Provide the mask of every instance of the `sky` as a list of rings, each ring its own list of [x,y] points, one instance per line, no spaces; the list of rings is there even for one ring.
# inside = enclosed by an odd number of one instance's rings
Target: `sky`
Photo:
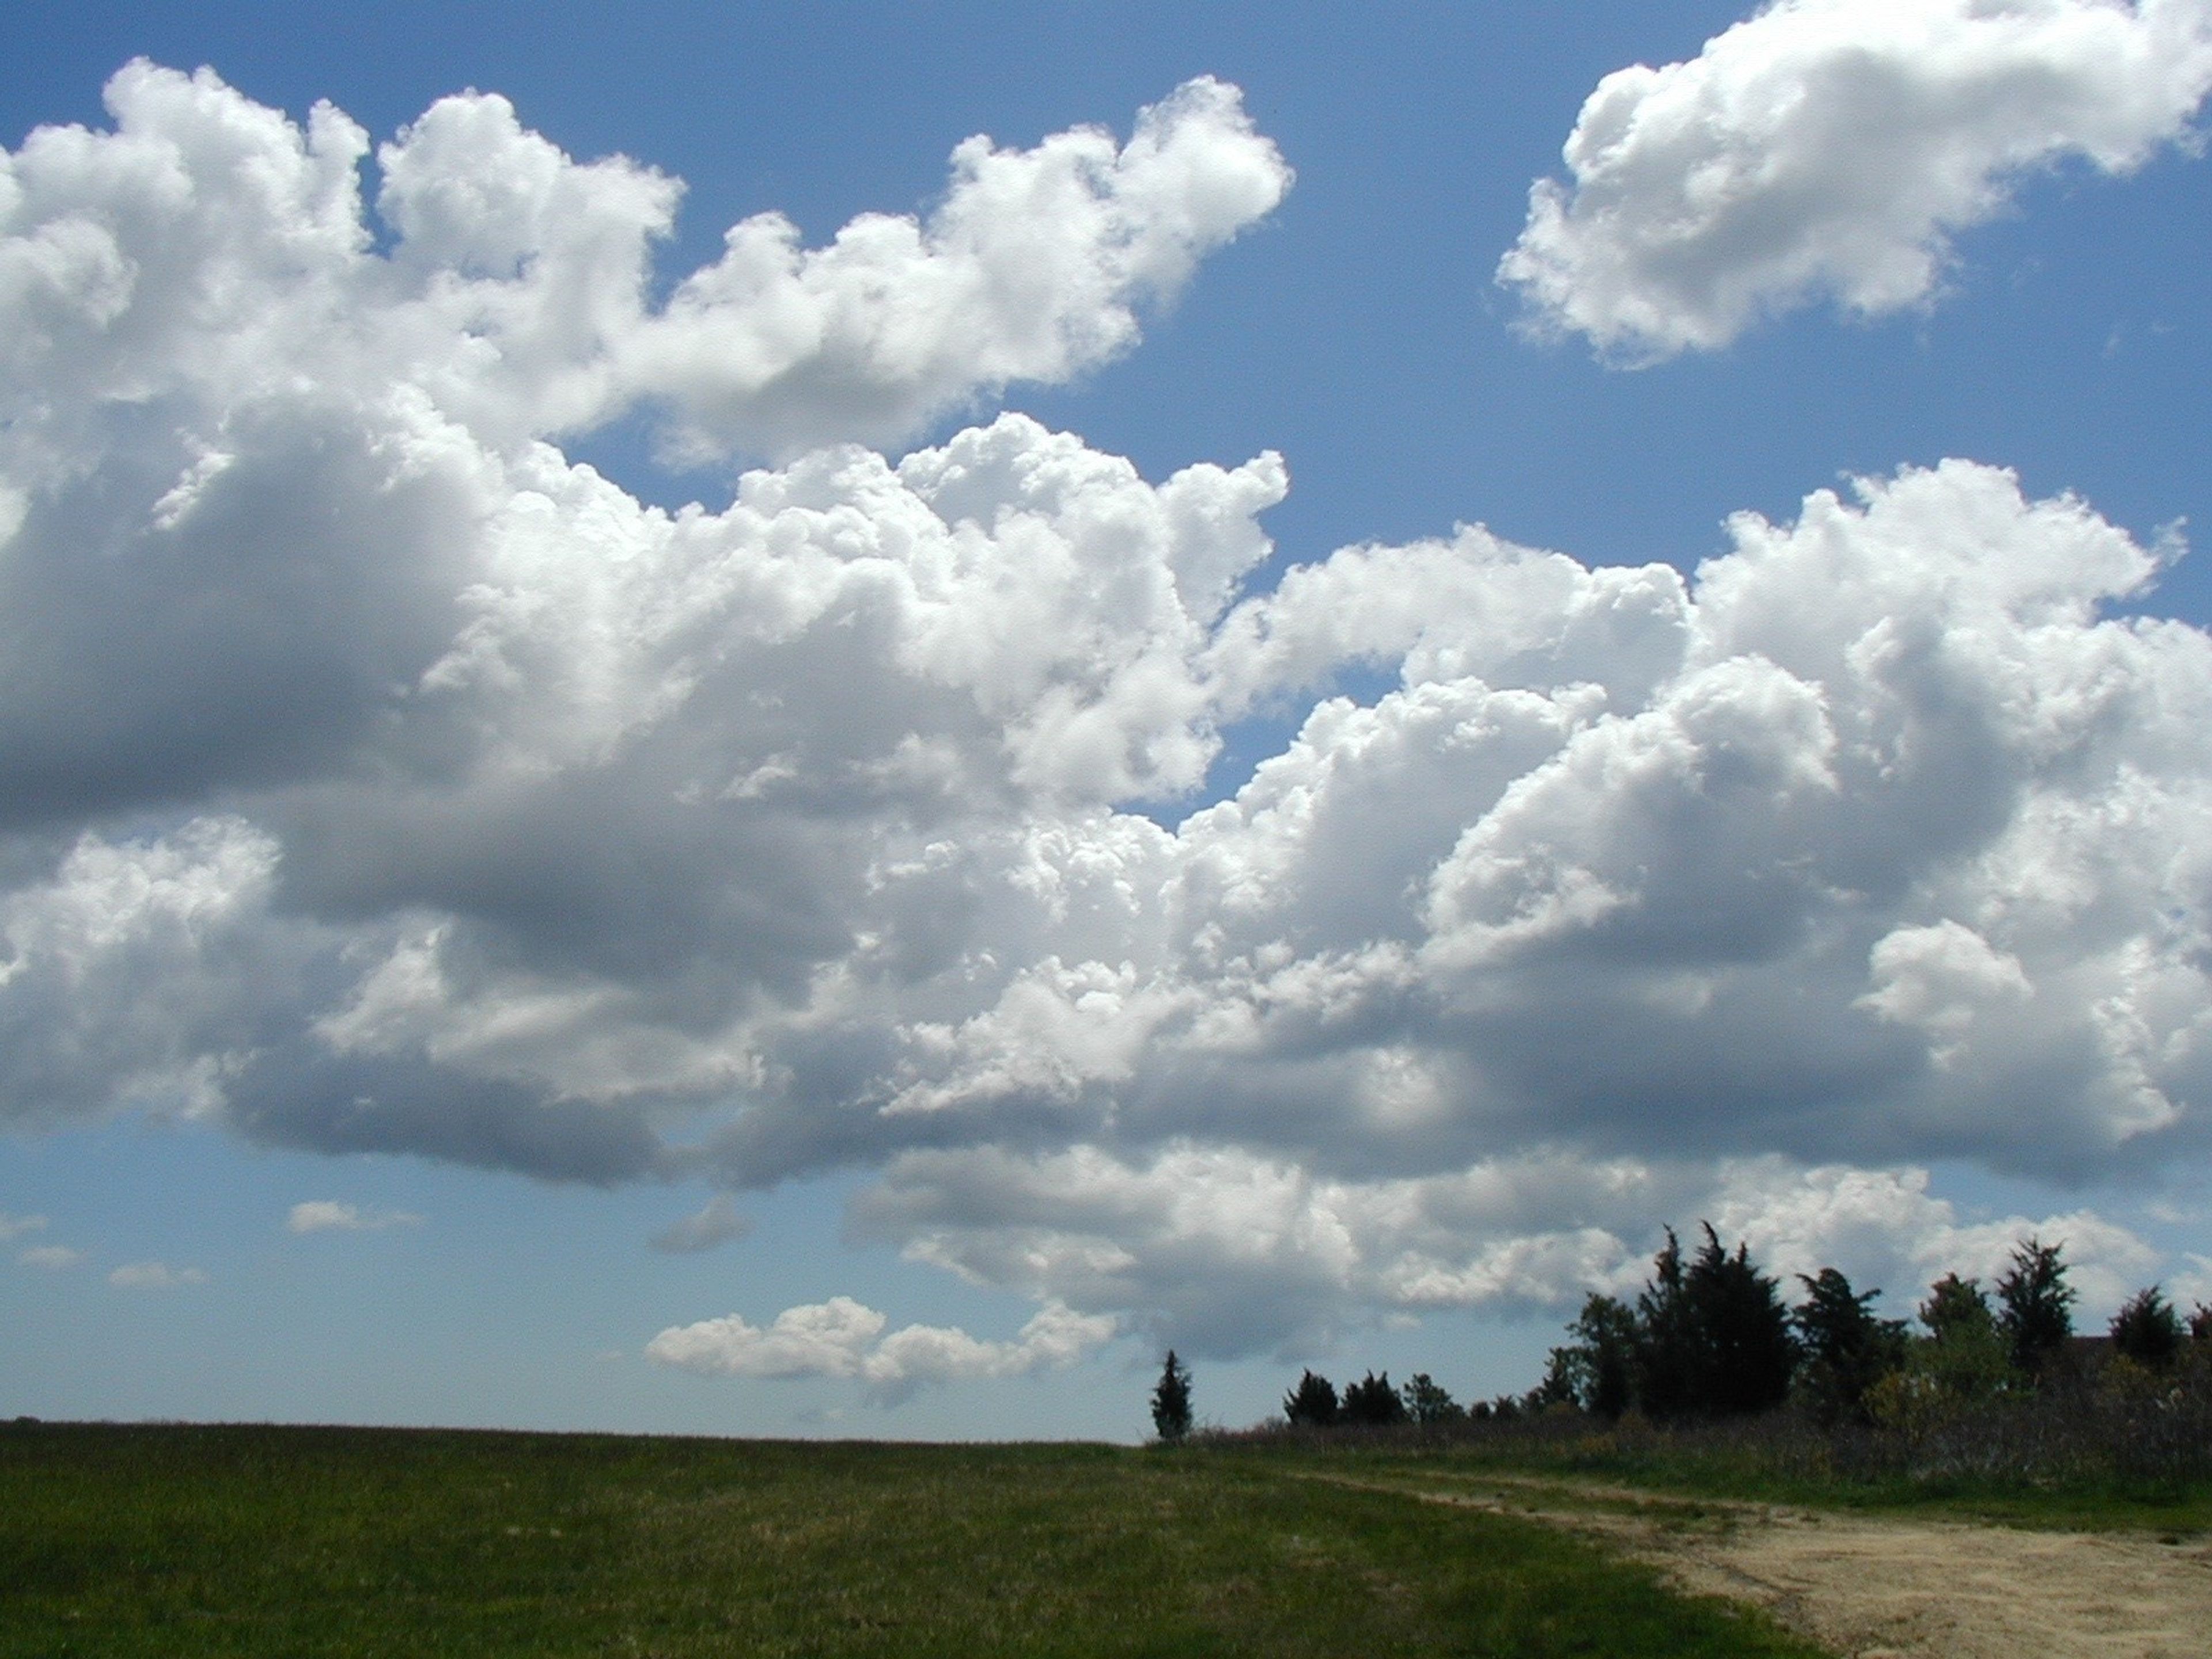
[[[2211,523],[2212,179],[2203,155],[2212,0],[1825,0],[1561,8],[1136,5],[128,6],[89,0],[20,31],[0,85],[0,1415],[411,1423],[787,1436],[1138,1438],[1164,1349],[1191,1363],[1200,1420],[1257,1421],[1300,1370],[1427,1372],[1463,1400],[1526,1389],[1585,1295],[1637,1286],[1665,1231],[1708,1220],[1782,1277],[1837,1265],[1902,1316],[1943,1272],[1991,1276],[2025,1236],[2063,1242],[2091,1328],[2141,1285],[2212,1301],[2212,580],[2191,527]]]

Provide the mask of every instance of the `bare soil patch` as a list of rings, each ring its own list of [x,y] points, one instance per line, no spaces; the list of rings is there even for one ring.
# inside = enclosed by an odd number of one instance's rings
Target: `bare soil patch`
[[[2202,1535],[2065,1532],[1818,1511],[1774,1505],[1662,1498],[1619,1488],[1498,1476],[1418,1493],[1429,1501],[1463,1504],[1555,1522],[1606,1540],[1632,1557],[1659,1566],[1684,1589],[1753,1602],[1801,1634],[1853,1659],[2199,1659],[2212,1656],[2212,1540]]]

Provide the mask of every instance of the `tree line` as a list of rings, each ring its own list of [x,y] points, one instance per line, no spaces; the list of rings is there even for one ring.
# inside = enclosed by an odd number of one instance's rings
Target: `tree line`
[[[1859,1291],[1834,1267],[1796,1276],[1802,1299],[1785,1303],[1779,1281],[1759,1269],[1741,1242],[1730,1252],[1706,1223],[1702,1244],[1687,1255],[1671,1229],[1645,1285],[1632,1301],[1592,1293],[1569,1331],[1570,1340],[1552,1350],[1534,1404],[1568,1404],[1603,1419],[1636,1412],[1657,1423],[1758,1414],[1793,1401],[1819,1424],[1897,1424],[1917,1405],[1977,1403],[2002,1395],[2027,1392],[2079,1370],[2073,1312],[2078,1299],[2061,1246],[2031,1237],[2017,1244],[1990,1288],[1953,1273],[1935,1282],[1917,1310],[1920,1329],[1872,1312],[1879,1290]],[[2193,1340],[2212,1345],[2212,1310],[2200,1305],[2186,1323],[2155,1284],[2131,1297],[2107,1327],[2107,1359],[2149,1375],[2173,1369]]]
[[[1796,1276],[1803,1295],[1792,1304],[1740,1241],[1731,1251],[1705,1222],[1701,1243],[1687,1253],[1671,1228],[1644,1286],[1631,1299],[1589,1294],[1533,1391],[1463,1406],[1425,1372],[1398,1386],[1372,1370],[1341,1389],[1309,1367],[1283,1399],[1282,1417],[1295,1429],[1450,1425],[1568,1410],[1612,1421],[1633,1413],[1661,1425],[1756,1415],[1790,1403],[1823,1427],[1853,1425],[1911,1430],[1938,1416],[2036,1392],[2059,1377],[2080,1381],[2073,1312],[2078,1299],[2061,1246],[2032,1237],[2020,1243],[1990,1287],[1952,1273],[1936,1282],[1917,1310],[1919,1328],[1872,1311],[1879,1290],[1859,1291],[1834,1267]],[[2132,1296],[2111,1322],[2097,1363],[2119,1378],[2154,1379],[2175,1370],[2191,1353],[2212,1361],[2212,1309],[2200,1304],[2186,1320],[2154,1284]],[[1163,1442],[1178,1442],[1191,1431],[1189,1370],[1171,1351],[1153,1398],[1154,1425]]]

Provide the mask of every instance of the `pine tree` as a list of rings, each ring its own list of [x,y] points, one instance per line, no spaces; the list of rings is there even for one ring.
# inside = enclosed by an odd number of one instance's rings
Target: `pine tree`
[[[1686,1277],[1698,1343],[1698,1409],[1717,1415],[1756,1413],[1780,1404],[1787,1396],[1797,1361],[1796,1346],[1777,1283],[1748,1261],[1747,1246],[1741,1242],[1732,1255],[1723,1249],[1710,1222],[1705,1224],[1705,1243]]]
[[[2014,1249],[2008,1271],[1998,1279],[1996,1288],[2002,1309],[1997,1325],[2008,1340],[2014,1365],[2031,1376],[2039,1375],[2063,1350],[2072,1334],[2071,1310],[2078,1294],[2068,1283],[2060,1244],[2044,1245],[2033,1236]]]
[[[1705,1243],[1686,1267],[1679,1240],[1670,1228],[1634,1311],[1634,1392],[1638,1402],[1653,1419],[1664,1419],[1756,1413],[1778,1404],[1786,1397],[1796,1362],[1796,1345],[1776,1282],[1752,1263],[1742,1243],[1732,1255],[1723,1248],[1711,1223],[1705,1223]]]
[[[2180,1317],[2163,1297],[2160,1285],[2154,1285],[2137,1293],[2117,1313],[2108,1330],[2115,1351],[2154,1371],[2166,1370],[2179,1358],[2186,1336]]]
[[[1294,1426],[1332,1427],[1339,1419],[1340,1403],[1336,1390],[1328,1379],[1309,1369],[1304,1370],[1297,1385],[1285,1397],[1284,1407],[1285,1418]]]
[[[1824,1267],[1816,1277],[1798,1276],[1809,1295],[1794,1311],[1793,1321],[1803,1347],[1804,1364],[1798,1386],[1815,1419],[1826,1425],[1843,1420],[1869,1421],[1865,1403],[1867,1393],[1881,1376],[1902,1364],[1906,1350],[1904,1322],[1877,1319],[1867,1306],[1880,1292],[1854,1293],[1846,1277],[1834,1267]]]
[[[1698,1342],[1678,1238],[1671,1227],[1666,1230],[1666,1243],[1655,1259],[1653,1275],[1638,1296],[1635,1309],[1635,1395],[1645,1412],[1656,1419],[1666,1420],[1687,1414],[1696,1408],[1698,1386]]]
[[[1929,1334],[1926,1342],[1914,1347],[1912,1370],[1927,1378],[1939,1397],[1954,1405],[1978,1402],[1995,1396],[2007,1387],[2011,1375],[2007,1343],[1979,1282],[1952,1273],[1933,1285],[1917,1315]]]
[[[1417,1424],[1432,1425],[1461,1420],[1467,1415],[1465,1409],[1454,1401],[1449,1391],[1426,1373],[1416,1373],[1400,1390],[1407,1414]]]
[[[1160,1377],[1152,1395],[1152,1417],[1159,1441],[1172,1446],[1187,1437],[1192,1427],[1191,1374],[1171,1348],[1167,1353]]]
[[[1617,1419],[1636,1403],[1634,1382],[1639,1326],[1634,1311],[1614,1297],[1590,1292],[1569,1334],[1577,1340],[1555,1350],[1547,1364],[1557,1363],[1571,1382],[1575,1401],[1585,1411],[1607,1420]]]
[[[1365,1426],[1389,1426],[1406,1420],[1407,1410],[1395,1389],[1389,1383],[1387,1370],[1380,1375],[1369,1371],[1359,1382],[1348,1384],[1344,1391],[1338,1415],[1340,1423]]]

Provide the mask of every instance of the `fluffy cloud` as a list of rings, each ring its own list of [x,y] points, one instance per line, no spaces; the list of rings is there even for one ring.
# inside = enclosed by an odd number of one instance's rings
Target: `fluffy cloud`
[[[762,447],[885,430],[1013,375],[1069,373],[1127,337],[1115,315],[1270,203],[1285,175],[1224,88],[1198,82],[1147,115],[1126,146],[1086,131],[1018,154],[972,146],[929,222],[871,223],[818,256],[785,250],[652,313],[633,280],[674,189],[631,162],[573,163],[489,98],[443,103],[379,155],[389,251],[368,239],[357,183],[368,139],[328,109],[300,128],[220,85],[137,67],[110,88],[118,133],[43,129],[8,160],[0,200],[0,1114],[33,1127],[126,1109],[195,1113],[268,1145],[416,1155],[584,1182],[702,1177],[732,1191],[865,1169],[856,1231],[1039,1304],[1042,1322],[1009,1344],[885,1322],[851,1303],[679,1329],[656,1352],[731,1373],[845,1375],[872,1387],[1024,1369],[1121,1329],[1217,1353],[1308,1343],[1359,1321],[1438,1306],[1553,1307],[1640,1278],[1660,1222],[1711,1214],[1796,1261],[1818,1249],[1890,1288],[2002,1249],[1911,1184],[1937,1158],[2055,1178],[2119,1177],[2201,1155],[2211,1088],[2212,640],[2126,610],[2179,553],[1965,460],[1814,494],[1788,522],[1745,516],[1702,568],[1594,568],[1471,528],[1447,540],[1349,548],[1269,581],[1262,514],[1289,487],[1277,456],[1145,478],[1127,462],[1012,413],[898,458],[835,444],[744,475],[723,504],[649,508],[547,441],[644,396],[667,398],[696,441]],[[1227,726],[1291,708],[1297,730],[1228,799],[1194,804]],[[2087,1214],[2036,1220],[2115,1276],[2154,1264]],[[692,330],[684,386],[641,368],[659,330]],[[930,272],[958,319],[908,353]],[[663,1241],[702,1243],[738,1218],[719,1200]],[[799,354],[748,392],[759,339]],[[926,274],[848,283],[895,254]]]
[[[1355,1319],[1451,1308],[1560,1313],[1595,1290],[1626,1296],[1648,1279],[1659,1218],[1705,1217],[1730,1242],[1741,1238],[1794,1296],[1793,1276],[1837,1265],[1861,1288],[1887,1288],[1891,1310],[1909,1314],[1929,1283],[1952,1271],[1993,1282],[2021,1239],[2034,1235],[2064,1246],[2086,1316],[2100,1321],[2157,1270],[2158,1254],[2123,1227],[2086,1211],[1966,1222],[1949,1201],[1931,1196],[1925,1169],[1805,1165],[1778,1157],[1718,1161],[1579,1158],[1560,1152],[1489,1161],[1445,1174],[1382,1181],[1322,1180],[1289,1160],[1181,1145],[1140,1162],[1117,1160],[1092,1149],[1036,1158],[1003,1153],[908,1153],[857,1206],[859,1233],[899,1243],[909,1258],[1079,1310],[1134,1310],[1144,1327],[1196,1357],[1311,1353]]]
[[[2027,173],[2075,158],[2108,174],[2130,172],[2162,145],[2182,142],[2212,80],[2212,15],[2202,0],[1780,0],[1710,41],[1694,61],[1609,74],[1586,101],[1564,152],[1572,185],[1541,179],[1532,189],[1528,228],[1499,265],[1499,280],[1520,287],[1546,325],[1583,333],[1607,356],[1638,362],[1726,344],[1764,316],[1825,297],[1869,317],[1923,303],[1936,293],[1952,259],[1952,236],[1999,213]]]
[[[163,1290],[207,1283],[207,1273],[195,1267],[173,1267],[156,1260],[119,1266],[108,1273],[108,1282],[114,1286],[133,1289]]]
[[[780,215],[761,215],[731,229],[721,260],[684,281],[662,313],[630,341],[619,370],[628,386],[668,399],[683,416],[679,442],[697,452],[740,447],[786,452],[833,439],[896,440],[976,392],[1019,380],[1057,380],[1115,356],[1137,337],[1136,303],[1173,295],[1200,258],[1274,207],[1291,180],[1279,154],[1251,130],[1235,89],[1211,78],[1194,81],[1139,115],[1126,146],[1097,127],[1061,132],[1030,151],[1003,151],[980,137],[956,149],[948,193],[926,221],[870,214],[851,222],[823,250],[801,250],[795,228]]]
[[[1291,180],[1279,155],[1250,127],[1235,88],[1198,79],[1139,115],[1128,143],[1088,126],[1053,136],[1026,152],[972,138],[955,150],[947,191],[927,220],[876,213],[855,219],[823,249],[804,249],[788,220],[768,214],[732,228],[722,259],[679,282],[665,307],[648,303],[653,247],[672,228],[679,184],[621,156],[581,164],[521,125],[505,98],[473,93],[443,99],[377,151],[376,216],[392,240],[378,252],[359,181],[369,137],[340,111],[319,104],[304,128],[239,95],[206,69],[190,78],[139,61],[119,71],[106,90],[114,131],[40,127],[0,167],[0,298],[12,325],[1,355],[14,448],[40,461],[39,483],[64,476],[86,444],[115,437],[111,405],[124,398],[145,408],[144,440],[219,386],[240,404],[282,418],[285,367],[316,356],[313,404],[419,402],[496,447],[597,425],[643,399],[673,411],[672,441],[690,450],[784,453],[838,441],[894,441],[977,394],[1018,380],[1060,380],[1110,358],[1137,338],[1139,307],[1173,297],[1199,259],[1273,209]],[[221,422],[186,422],[177,436],[196,448],[155,519],[183,515],[235,458]],[[374,581],[369,562],[332,577]]]
[[[1115,1333],[1113,1318],[1079,1316],[1055,1304],[1047,1304],[1012,1340],[977,1340],[959,1328],[911,1324],[885,1334],[886,1316],[842,1296],[782,1311],[767,1328],[754,1327],[737,1315],[663,1330],[646,1348],[647,1356],[659,1363],[707,1375],[754,1378],[826,1377],[858,1379],[872,1396],[889,1404],[924,1386],[962,1380],[1012,1376],[1071,1364]]]
[[[28,1234],[43,1231],[48,1224],[47,1218],[42,1215],[16,1216],[0,1212],[0,1243],[7,1243]]]
[[[287,1216],[287,1230],[296,1235],[330,1231],[379,1231],[396,1226],[421,1225],[425,1218],[416,1212],[363,1209],[351,1204],[331,1200],[310,1200],[293,1205]]]
[[[62,1271],[76,1265],[82,1258],[82,1253],[69,1247],[56,1245],[31,1247],[18,1253],[18,1264],[52,1271]]]

